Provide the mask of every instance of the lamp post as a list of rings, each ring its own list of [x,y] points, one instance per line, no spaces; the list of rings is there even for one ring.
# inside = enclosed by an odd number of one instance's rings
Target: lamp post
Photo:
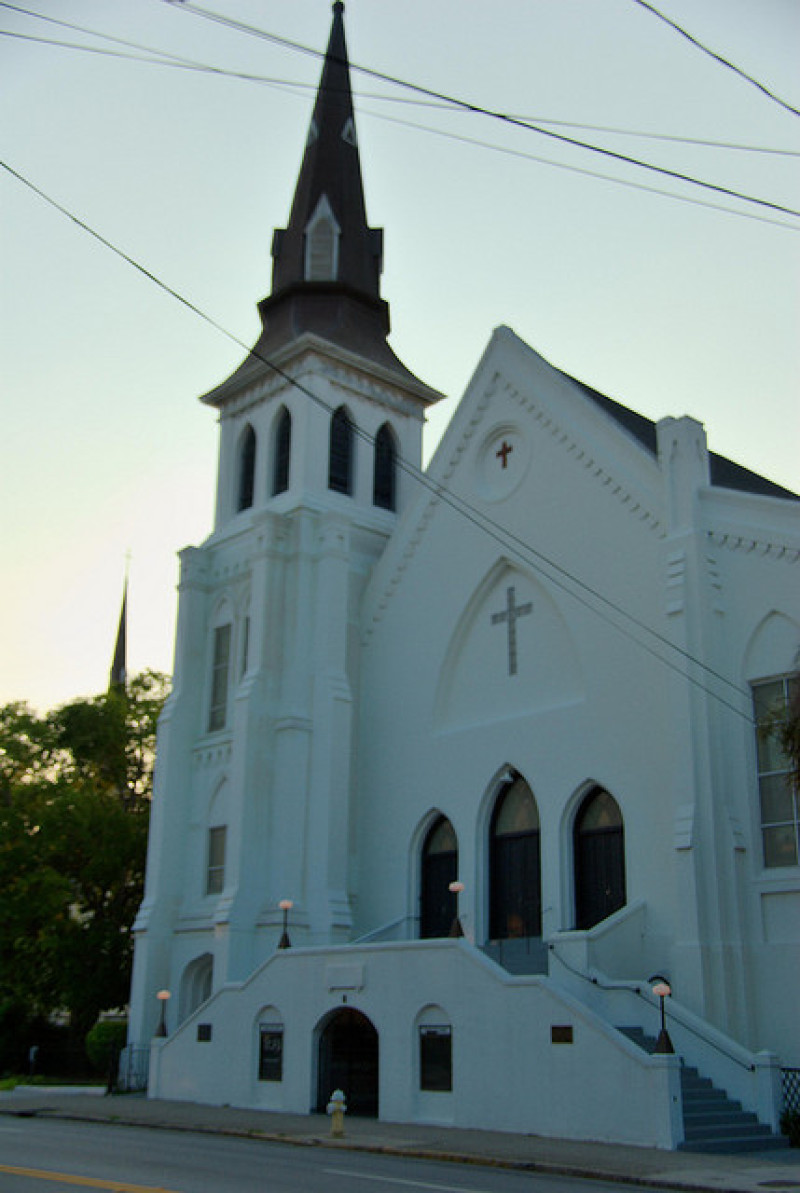
[[[162,989],[157,992],[156,997],[160,1004],[160,1017],[158,1026],[155,1034],[157,1038],[164,1038],[168,1035],[166,1023],[166,1007],[172,993],[166,989]]]
[[[449,931],[449,937],[454,938],[464,937],[463,929],[459,917],[459,896],[464,890],[464,884],[459,881],[454,881],[449,884],[448,890],[455,895],[456,903],[456,913]]]
[[[279,907],[283,914],[282,934],[278,944],[278,949],[286,949],[291,947],[291,942],[287,932],[288,916],[288,912],[293,908],[293,901],[289,899],[282,899],[279,903]]]
[[[666,1028],[665,999],[671,995],[672,991],[668,979],[662,975],[656,974],[649,979],[653,994],[660,998],[660,1030],[654,1052],[658,1054],[674,1054],[674,1048]]]

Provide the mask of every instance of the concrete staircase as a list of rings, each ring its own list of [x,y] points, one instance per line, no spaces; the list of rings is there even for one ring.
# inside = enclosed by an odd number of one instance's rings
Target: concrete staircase
[[[755,1114],[744,1110],[739,1102],[731,1100],[724,1091],[714,1086],[710,1079],[700,1075],[695,1067],[687,1065],[681,1060],[681,1078],[684,1130],[684,1142],[679,1145],[680,1150],[714,1153],[728,1153],[782,1148],[790,1145],[787,1137],[773,1134],[768,1127],[759,1122]],[[652,1054],[656,1046],[656,1037],[648,1036],[640,1027],[618,1027],[619,1031],[639,1047]]]

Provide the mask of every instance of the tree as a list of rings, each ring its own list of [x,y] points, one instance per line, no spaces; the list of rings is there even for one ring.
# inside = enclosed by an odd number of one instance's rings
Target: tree
[[[68,1009],[73,1027],[82,1035],[95,1021],[100,1011],[121,1006],[127,1001],[132,953],[131,926],[142,896],[157,720],[167,694],[167,677],[148,670],[132,679],[126,689],[116,687],[97,697],[78,699],[41,716],[19,702],[0,708],[0,933],[0,1020],[14,1021]]]

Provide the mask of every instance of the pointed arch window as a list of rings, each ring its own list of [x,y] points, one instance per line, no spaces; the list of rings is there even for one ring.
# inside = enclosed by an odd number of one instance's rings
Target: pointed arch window
[[[272,493],[275,495],[287,491],[289,487],[291,448],[292,420],[289,412],[284,406],[277,417],[274,434],[274,456]]]
[[[254,492],[256,450],[256,436],[253,427],[248,423],[244,430],[240,441],[238,467],[238,482],[237,513],[253,506]]]
[[[426,835],[422,850],[420,902],[420,937],[424,939],[447,936],[457,913],[457,896],[449,890],[449,885],[458,878],[458,848],[456,835],[450,820],[443,816],[439,816]]]
[[[491,940],[541,937],[541,887],[540,826],[537,805],[531,789],[521,776],[515,775],[506,781],[498,795],[490,827],[490,902],[489,915]]]
[[[354,436],[352,423],[345,409],[341,406],[332,414],[330,431],[329,468],[328,486],[331,490],[349,495],[352,493],[353,479],[353,444]]]
[[[375,440],[373,502],[375,506],[392,511],[396,510],[396,476],[397,454],[393,432],[388,424],[383,424],[378,430]]]
[[[326,195],[322,195],[305,230],[305,281],[335,281],[338,274],[339,237],[340,229]]]
[[[573,831],[576,925],[579,930],[588,930],[626,904],[626,894],[623,819],[617,802],[608,792],[595,786],[587,795],[581,804],[576,817]]]

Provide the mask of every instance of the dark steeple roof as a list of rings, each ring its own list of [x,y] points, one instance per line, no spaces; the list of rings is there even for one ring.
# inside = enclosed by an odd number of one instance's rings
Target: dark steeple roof
[[[343,18],[344,4],[337,1],[333,6],[332,28],[287,228],[274,232],[272,293],[259,303],[263,332],[247,360],[224,382],[204,396],[204,401],[217,405],[242,388],[271,371],[265,362],[308,332],[387,371],[426,404],[442,397],[413,375],[394,354],[387,341],[390,326],[388,305],[380,296],[382,230],[368,227],[356,134]]]
[[[273,244],[273,302],[284,289],[306,281],[305,245],[306,231],[321,203],[326,200],[339,231],[339,253],[335,280],[339,285],[359,291],[370,300],[378,300],[382,249],[382,230],[368,228],[357,142],[343,19],[343,3],[335,3],[330,37],[302,164],[297,183],[288,227],[275,233]]]

